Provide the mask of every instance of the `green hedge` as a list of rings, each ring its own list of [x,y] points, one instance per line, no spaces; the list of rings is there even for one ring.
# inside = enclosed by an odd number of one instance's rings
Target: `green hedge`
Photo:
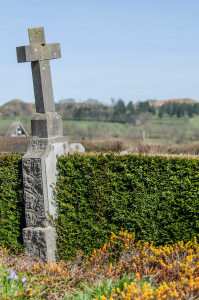
[[[0,157],[0,245],[4,244],[5,247],[13,251],[21,251],[23,247],[22,246],[22,230],[25,226],[25,218],[23,194],[22,175],[22,155],[18,154],[1,154]]]
[[[199,160],[190,158],[177,158],[154,156],[136,156],[132,155],[118,156],[113,154],[103,155],[75,155],[61,156],[58,160],[59,177],[57,183],[57,199],[59,210],[57,222],[58,244],[58,254],[60,258],[69,258],[76,255],[76,250],[83,250],[87,255],[95,248],[100,248],[109,237],[111,231],[117,234],[121,229],[136,233],[137,240],[153,241],[156,245],[161,244],[172,244],[180,240],[186,241],[191,240],[195,236],[199,237]],[[12,154],[0,155],[0,243],[12,250],[22,250],[22,230],[25,226],[22,175],[21,155]]]
[[[58,253],[60,258],[67,258],[75,256],[77,250],[82,250],[86,253],[90,253],[95,248],[100,248],[109,236],[111,231],[116,233],[123,229],[136,233],[137,240],[153,241],[155,245],[162,244],[172,244],[178,241],[189,241],[195,236],[199,237],[199,159],[153,156],[136,156],[132,155],[118,156],[113,154],[103,155],[76,155],[61,156],[58,161],[59,176],[57,184],[57,199],[59,210],[57,222],[58,240]]]

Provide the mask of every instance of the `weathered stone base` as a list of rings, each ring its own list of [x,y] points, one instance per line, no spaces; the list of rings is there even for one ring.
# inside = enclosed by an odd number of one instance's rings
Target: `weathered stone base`
[[[23,241],[25,248],[26,253],[32,255],[30,256],[35,257],[47,263],[50,261],[55,260],[56,242],[56,236],[55,229],[51,227],[42,228],[40,227],[32,228],[34,227],[29,227],[24,229],[23,230]]]
[[[36,113],[36,115],[32,118],[31,123],[32,135],[33,137],[44,138],[58,137],[63,136],[63,133],[62,120],[61,116],[55,112],[50,112],[46,113]]]
[[[48,221],[48,215],[49,213],[53,219],[56,214],[56,204],[53,196],[54,184],[56,184],[56,178],[57,172],[56,168],[57,156],[68,153],[69,146],[67,140],[63,136],[58,138],[40,139],[34,138],[29,141],[29,147],[27,151],[22,160],[23,172],[24,196],[25,203],[25,207],[26,227],[47,227],[50,225]]]
[[[22,159],[23,176],[26,224],[27,228],[23,229],[23,233],[24,245],[27,253],[39,259],[47,262],[55,260],[55,256],[56,242],[54,230],[51,226],[50,219],[56,218],[56,213],[57,207],[54,198],[54,188],[56,184],[57,174],[56,164],[58,156],[68,153],[69,149],[68,140],[64,137],[55,137],[53,138],[32,138],[29,142],[29,147]]]

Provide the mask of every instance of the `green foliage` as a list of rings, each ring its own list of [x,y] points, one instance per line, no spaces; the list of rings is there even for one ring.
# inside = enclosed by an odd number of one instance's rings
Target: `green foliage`
[[[56,110],[63,118],[63,120],[79,120],[86,121],[84,120],[91,121],[98,121],[126,123],[126,122],[135,124],[137,118],[139,118],[139,115],[145,113],[150,113],[150,115],[156,115],[156,110],[154,106],[151,106],[149,101],[141,102],[136,106],[131,101],[126,105],[123,99],[118,99],[113,106],[107,106],[99,102],[91,101],[84,103],[68,103],[63,104],[63,103],[56,104]]]
[[[125,122],[126,120],[126,107],[124,101],[121,99],[119,99],[116,103],[114,108],[113,121],[120,122]]]
[[[2,154],[0,157],[0,244],[5,244],[3,245],[13,251],[16,250],[18,251],[22,249],[22,230],[25,226],[25,220],[24,203],[23,196],[22,173],[22,155],[17,154]]]
[[[1,285],[0,291],[0,295],[1,299],[13,299],[14,297],[20,299],[24,299],[22,297],[18,296],[16,297],[16,295],[19,295],[24,292],[24,285],[21,280],[26,278],[21,276],[19,278],[16,271],[11,269],[5,268],[1,260],[0,262],[0,287]]]
[[[80,284],[80,288],[84,290],[77,293],[79,294],[73,294],[69,296],[66,296],[66,299],[69,300],[75,299],[76,300],[84,300],[95,299],[96,296],[99,300],[102,295],[110,297],[113,289],[117,289],[118,287],[122,292],[124,289],[124,284],[129,285],[131,284],[131,282],[135,281],[135,277],[131,273],[131,276],[124,274],[122,278],[120,279],[110,278],[112,279],[107,279],[99,278],[96,286],[92,284],[92,285],[87,284],[83,283]],[[144,284],[149,282],[146,280],[142,280],[140,284],[141,288]]]
[[[182,117],[187,116],[190,118],[194,116],[199,114],[199,103],[192,104],[188,103],[181,103],[173,102],[170,102],[163,104],[160,108],[158,115],[161,119],[165,113],[166,114],[170,117],[177,116],[178,118]]]
[[[121,230],[127,230],[131,232],[135,232],[137,240],[153,241],[155,245],[164,244],[172,244],[180,240],[185,241],[191,240],[195,236],[199,237],[199,163],[199,159],[163,157],[137,156],[132,155],[118,156],[113,154],[103,155],[75,155],[61,156],[58,161],[59,176],[57,184],[57,199],[59,210],[57,222],[58,240],[58,250],[60,258],[68,258],[76,255],[76,250],[81,250],[88,254],[100,247],[106,242],[112,232],[117,233]]]
[[[140,102],[139,102],[137,110],[138,113],[142,113],[149,112],[153,114],[154,115],[156,114],[156,110],[154,106],[151,106],[149,100],[148,101]]]

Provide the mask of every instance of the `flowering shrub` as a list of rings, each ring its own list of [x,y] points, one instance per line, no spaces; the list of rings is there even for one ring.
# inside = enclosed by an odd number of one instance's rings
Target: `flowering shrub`
[[[118,235],[112,234],[109,242],[100,249],[94,251],[90,257],[86,258],[79,252],[77,256],[74,260],[66,262],[60,261],[56,266],[53,262],[48,265],[44,263],[22,256],[17,257],[8,255],[4,248],[1,252],[1,256],[4,267],[14,270],[18,270],[17,273],[20,278],[27,278],[27,282],[23,286],[23,291],[17,294],[18,299],[88,299],[104,300],[123,299],[147,300],[176,299],[199,299],[199,245],[196,239],[192,242],[179,242],[170,246],[159,246],[155,247],[152,242],[148,243],[135,242],[135,234],[130,234],[127,232],[120,232]],[[3,299],[9,299],[9,292],[2,292],[4,287],[0,282],[1,286],[0,297]],[[11,281],[17,282],[14,278]]]

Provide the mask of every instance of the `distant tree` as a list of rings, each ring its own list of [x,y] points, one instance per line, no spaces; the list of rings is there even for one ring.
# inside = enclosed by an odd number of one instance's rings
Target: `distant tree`
[[[131,100],[127,105],[126,108],[128,112],[129,110],[131,114],[134,114],[135,112],[135,108]]]
[[[125,122],[125,117],[126,107],[124,101],[122,99],[118,99],[118,100],[115,105],[114,108],[113,122],[114,121],[121,122]]]
[[[82,107],[78,107],[80,108],[76,108],[74,111],[73,116],[75,120],[80,120],[84,119],[83,116],[84,108]]]
[[[170,117],[177,116],[175,117],[180,118],[186,116],[187,116],[190,118],[194,116],[199,114],[199,103],[193,104],[185,103],[170,102],[163,104],[160,108],[158,114],[158,116],[162,118],[164,114],[166,114]]]
[[[118,111],[120,113],[125,113],[126,109],[126,107],[124,101],[122,99],[118,99],[118,100],[115,105],[115,111]]]
[[[160,108],[159,112],[158,113],[158,117],[161,118],[162,118],[164,113],[162,109]]]
[[[150,106],[149,110],[147,111],[153,114],[154,115],[156,115],[156,110],[155,106]]]
[[[137,113],[140,114],[138,113],[143,113],[147,112],[151,113],[155,115],[156,114],[156,110],[154,106],[151,106],[149,100],[142,102],[140,102],[137,108]]]
[[[111,105],[114,106],[115,104],[115,99],[113,98],[111,98]]]
[[[197,103],[196,102],[193,106],[193,114],[199,115],[197,114],[199,114],[199,104]]]

